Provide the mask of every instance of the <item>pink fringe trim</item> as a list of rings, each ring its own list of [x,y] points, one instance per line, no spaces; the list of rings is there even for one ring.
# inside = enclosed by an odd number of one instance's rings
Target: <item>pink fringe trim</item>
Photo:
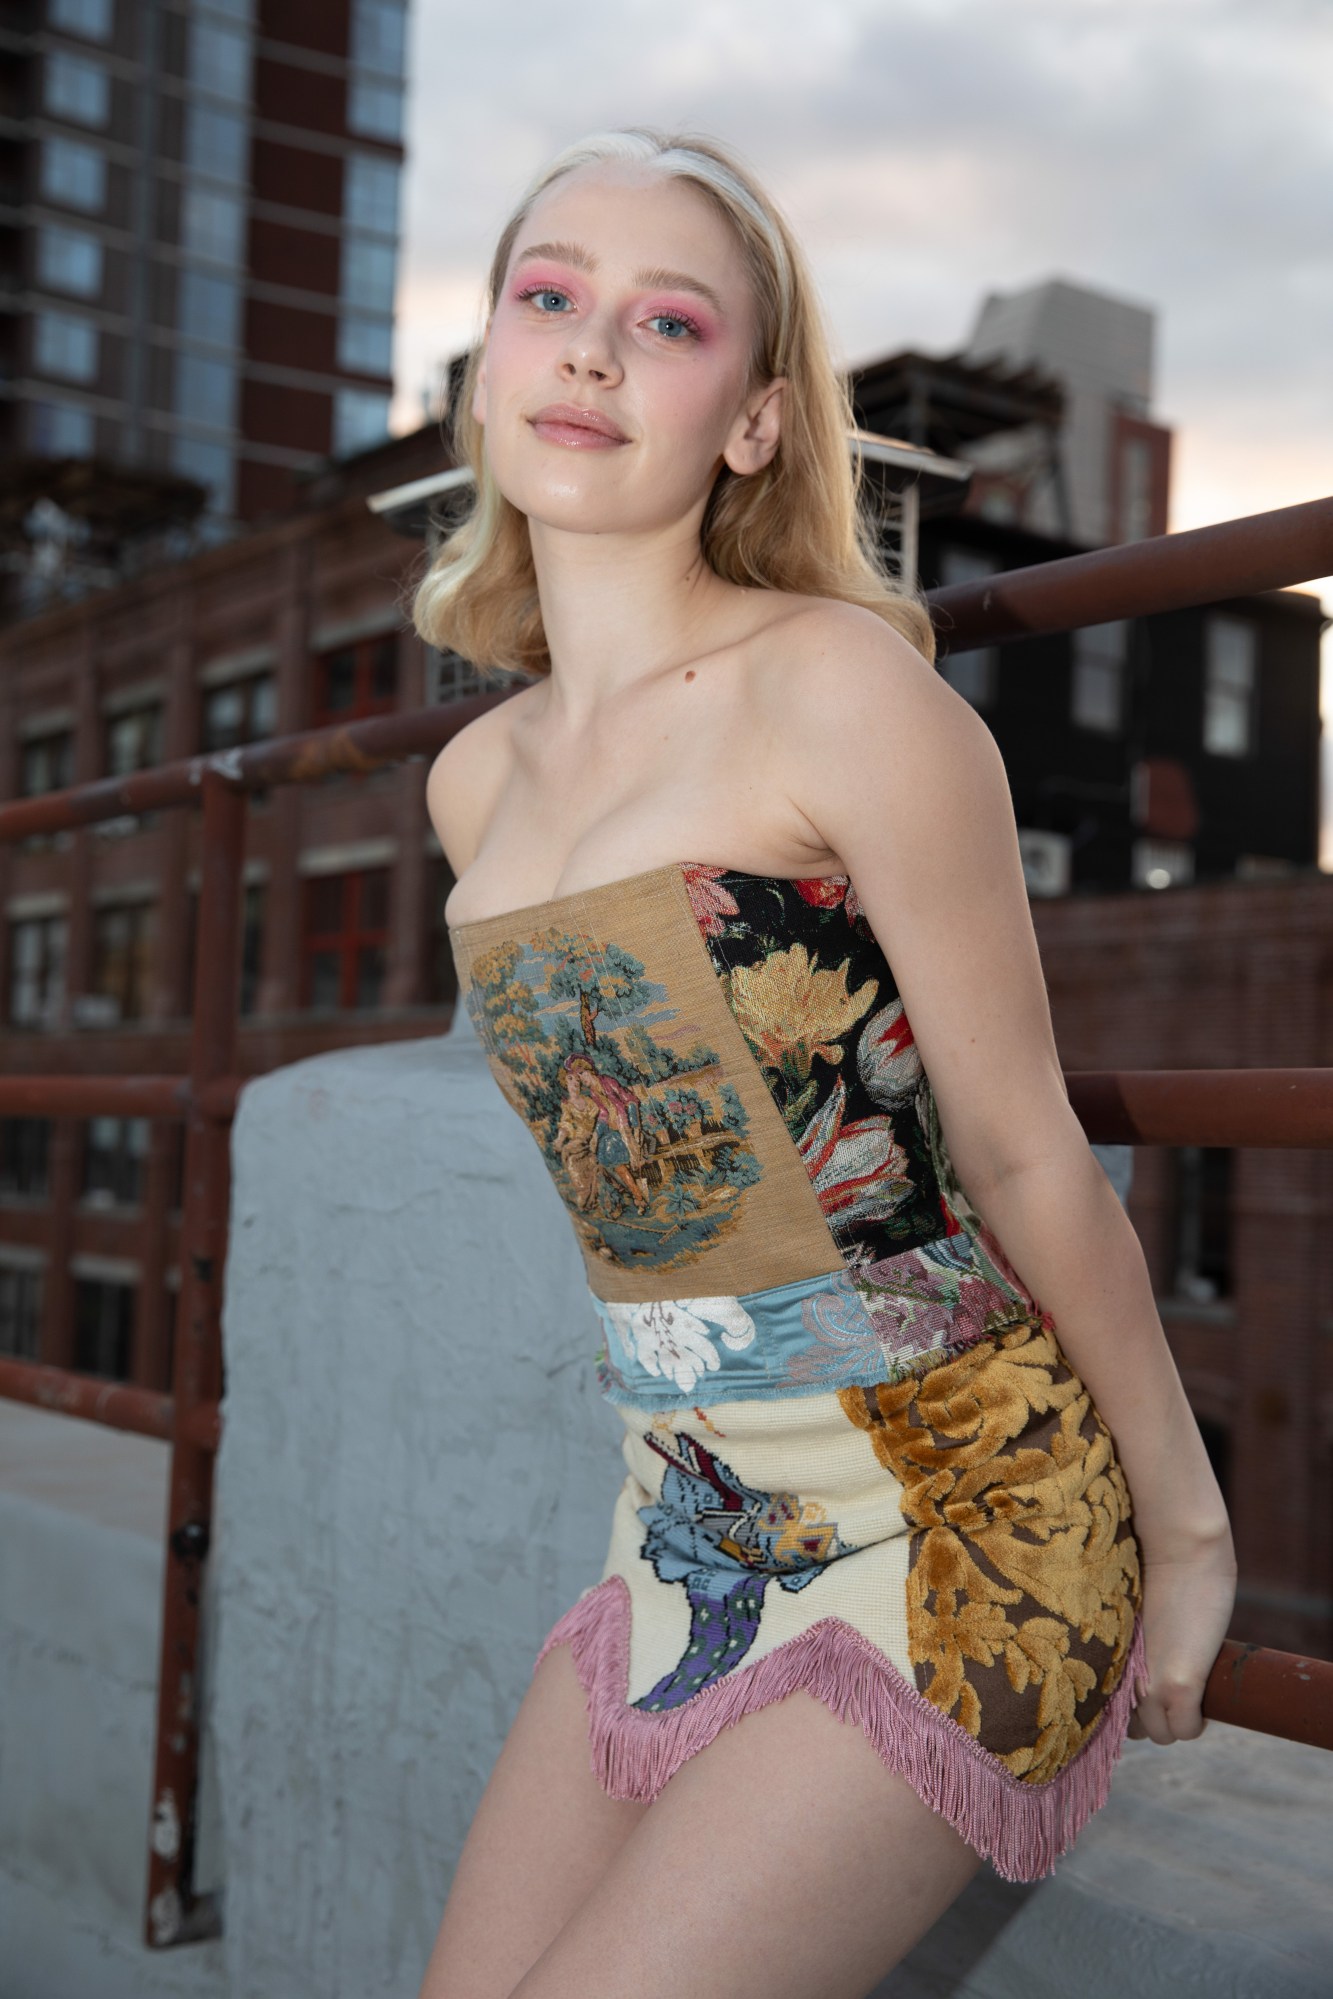
[[[1140,1620],[1120,1679],[1083,1747],[1063,1770],[1042,1785],[1030,1785],[1014,1777],[956,1721],[942,1714],[861,1634],[839,1617],[822,1618],[798,1637],[692,1696],[682,1707],[652,1714],[627,1705],[631,1598],[625,1580],[614,1574],[584,1593],[549,1632],[533,1670],[554,1646],[568,1642],[588,1703],[593,1770],[610,1797],[651,1802],[688,1758],[711,1742],[723,1728],[799,1689],[818,1697],[839,1719],[860,1727],[883,1759],[1005,1879],[1030,1882],[1050,1872],[1091,1815],[1104,1804],[1146,1668]]]

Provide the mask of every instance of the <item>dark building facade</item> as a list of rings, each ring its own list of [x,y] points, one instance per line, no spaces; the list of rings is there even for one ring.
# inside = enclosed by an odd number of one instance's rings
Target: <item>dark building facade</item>
[[[354,451],[386,434],[390,390],[407,0],[2,0],[0,7],[0,454],[7,462],[89,460],[186,476],[207,490],[212,520],[259,520],[294,504],[294,474],[328,454]]]
[[[1095,891],[1280,874],[1317,865],[1320,815],[1320,642],[1325,620],[1317,595],[1283,590],[952,654],[942,634],[939,669],[985,718],[1004,755],[1033,894]],[[970,512],[922,524],[920,576],[925,588],[966,581],[1079,552],[1078,548]]]

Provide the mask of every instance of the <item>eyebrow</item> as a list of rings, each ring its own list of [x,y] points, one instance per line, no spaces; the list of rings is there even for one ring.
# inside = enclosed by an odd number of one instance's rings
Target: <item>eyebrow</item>
[[[717,292],[699,279],[688,274],[659,267],[641,269],[634,274],[634,284],[643,287],[661,287],[691,292],[705,299],[722,318],[727,317],[726,309]],[[579,245],[571,242],[550,242],[529,246],[515,258],[515,267],[530,260],[546,258],[562,262],[590,274],[597,269],[597,260]]]

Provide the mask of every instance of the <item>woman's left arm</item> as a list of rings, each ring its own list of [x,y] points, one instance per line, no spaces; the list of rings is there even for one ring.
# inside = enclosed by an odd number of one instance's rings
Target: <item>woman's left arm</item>
[[[1022,867],[1007,777],[994,737],[979,716],[931,666],[872,613],[830,605],[809,635],[821,657],[788,664],[770,680],[771,730],[788,799],[818,839],[841,858],[888,959],[936,1101],[945,1142],[967,1196],[1055,1327],[1060,1344],[1110,1430],[1129,1486],[1144,1571],[1144,1616],[1149,1682],[1131,1730],[1162,1743],[1199,1734],[1203,1685],[1225,1635],[1234,1597],[1235,1559],[1225,1506],[1165,1337],[1139,1239],[1070,1105],[1061,1072]]]

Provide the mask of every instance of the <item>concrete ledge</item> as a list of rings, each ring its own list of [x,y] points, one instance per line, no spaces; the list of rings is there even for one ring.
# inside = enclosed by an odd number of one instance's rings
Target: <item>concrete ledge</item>
[[[1310,1999],[1333,1991],[1333,1842],[1328,1834],[1333,1755],[1210,1721],[1197,1741],[1164,1749],[1147,1742],[1127,1741],[1108,1803],[1048,1880],[1027,1886],[1006,1883],[987,1868],[896,1972],[878,1987],[872,1999],[1041,1999],[1235,1999]]]

